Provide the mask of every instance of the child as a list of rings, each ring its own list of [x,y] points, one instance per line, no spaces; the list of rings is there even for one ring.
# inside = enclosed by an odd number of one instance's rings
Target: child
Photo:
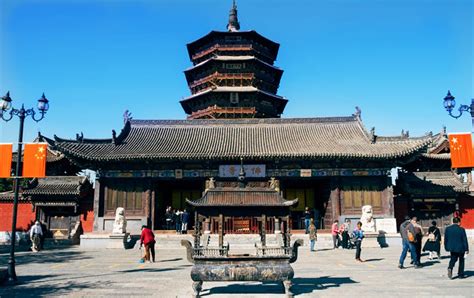
[[[356,249],[356,253],[355,257],[356,261],[362,262],[364,261],[360,259],[361,249],[361,243],[364,236],[362,228],[361,230],[362,224],[359,220],[355,229],[352,234],[352,236],[355,240]]]

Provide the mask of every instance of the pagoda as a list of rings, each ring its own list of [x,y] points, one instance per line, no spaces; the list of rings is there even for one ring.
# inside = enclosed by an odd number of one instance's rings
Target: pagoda
[[[276,94],[284,71],[274,66],[280,44],[271,41],[254,31],[240,31],[235,0],[230,11],[227,31],[213,31],[201,38],[187,45],[188,52],[193,66],[184,72],[192,95],[180,101],[188,119],[243,118],[280,118],[288,100]]]

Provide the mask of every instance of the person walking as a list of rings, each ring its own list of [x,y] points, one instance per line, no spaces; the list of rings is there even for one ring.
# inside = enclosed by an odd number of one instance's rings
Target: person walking
[[[411,257],[415,264],[415,268],[422,268],[417,261],[416,249],[414,244],[415,242],[415,232],[413,223],[416,222],[416,216],[411,219],[407,216],[404,222],[400,226],[400,232],[402,240],[402,252],[400,256],[399,261],[398,268],[402,269],[404,268],[403,264],[407,254],[408,250],[410,251]]]
[[[187,229],[189,218],[189,214],[186,209],[184,209],[182,215],[181,213],[182,223],[182,228],[181,233],[183,234],[187,234]]]
[[[415,234],[415,240],[416,258],[417,256],[416,262],[419,264],[421,264],[421,258],[422,240],[424,232],[422,226],[420,225],[418,220],[417,220],[413,223]],[[412,264],[416,263],[414,262],[416,261],[412,260]]]
[[[305,221],[305,233],[308,234],[309,232],[309,228],[311,216],[311,212],[310,212],[308,207],[305,207],[304,215]]]
[[[469,248],[466,234],[465,229],[460,226],[460,219],[456,216],[453,220],[453,224],[447,227],[445,230],[444,246],[446,251],[450,252],[450,261],[448,267],[448,278],[451,279],[453,278],[452,273],[454,266],[459,258],[458,274],[458,278],[464,278],[464,255],[469,253]]]
[[[356,227],[353,232],[353,236],[356,247],[355,260],[360,262],[364,262],[363,261],[360,257],[361,253],[361,243],[364,237],[363,231],[362,228],[362,222],[359,221],[356,226]]]
[[[168,206],[166,210],[165,214],[166,230],[171,230],[172,228],[173,219],[174,215],[171,206]]]
[[[350,219],[346,218],[343,224],[341,227],[340,231],[342,235],[342,247],[345,249],[349,249],[349,242],[350,234],[349,236],[350,226],[351,222]]]
[[[178,209],[176,209],[176,211],[174,215],[175,225],[175,229],[177,234],[179,234],[181,233],[182,221],[182,212]]]
[[[314,249],[315,243],[317,239],[317,229],[315,225],[314,220],[313,218],[310,219],[309,230],[310,247],[310,251],[312,252],[316,251]]]
[[[340,223],[336,219],[332,225],[331,232],[333,240],[333,249],[339,248],[338,247],[338,238],[339,230],[338,223]]]
[[[37,252],[40,250],[41,244],[41,238],[43,235],[43,233],[40,222],[38,221],[36,221],[34,225],[31,227],[30,232],[30,238],[32,242],[32,246],[31,248],[33,252]]]
[[[436,221],[432,221],[431,225],[428,230],[428,238],[423,248],[423,252],[428,251],[429,253],[429,260],[431,260],[434,258],[434,254],[435,252],[439,261],[440,259],[440,251],[441,237],[441,233],[437,225]]]
[[[141,229],[140,244],[140,249],[144,244],[145,248],[145,254],[142,260],[150,263],[155,262],[155,236],[151,230],[147,226],[143,225]],[[150,255],[151,253],[151,257],[150,259]]]

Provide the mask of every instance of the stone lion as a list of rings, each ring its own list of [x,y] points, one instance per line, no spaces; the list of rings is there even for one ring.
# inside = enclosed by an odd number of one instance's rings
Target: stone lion
[[[112,235],[113,234],[122,234],[126,233],[126,229],[127,223],[125,216],[125,210],[123,207],[119,207],[116,209],[115,218]]]
[[[362,230],[368,232],[375,232],[375,222],[373,218],[373,213],[372,206],[370,205],[366,205],[362,207],[362,215],[360,219],[360,220],[362,224]]]

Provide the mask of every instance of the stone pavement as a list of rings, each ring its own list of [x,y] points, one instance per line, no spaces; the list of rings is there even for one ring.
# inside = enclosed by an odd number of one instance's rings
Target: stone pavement
[[[157,249],[157,262],[152,264],[139,264],[140,250],[125,250],[82,251],[75,247],[48,250],[35,254],[28,252],[19,252],[17,258],[17,272],[21,283],[13,287],[0,287],[0,297],[51,296],[93,297],[102,296],[123,296],[191,297],[192,293],[190,274],[191,265],[187,262],[184,248],[176,249]],[[440,263],[423,258],[424,267],[420,270],[409,266],[409,257],[405,264],[409,268],[401,270],[397,268],[400,247],[378,248],[364,248],[361,256],[367,262],[359,263],[354,260],[354,250],[334,250],[322,249],[311,254],[305,246],[300,251],[299,259],[293,265],[295,272],[293,291],[297,296],[306,297],[451,297],[474,297],[474,255],[468,255],[466,261],[466,279],[448,280],[446,274],[448,258],[444,252]],[[284,297],[282,286],[275,284],[264,284],[252,282],[234,283],[208,283],[204,282],[202,296],[223,297]],[[8,253],[0,253],[0,268],[7,265]]]

